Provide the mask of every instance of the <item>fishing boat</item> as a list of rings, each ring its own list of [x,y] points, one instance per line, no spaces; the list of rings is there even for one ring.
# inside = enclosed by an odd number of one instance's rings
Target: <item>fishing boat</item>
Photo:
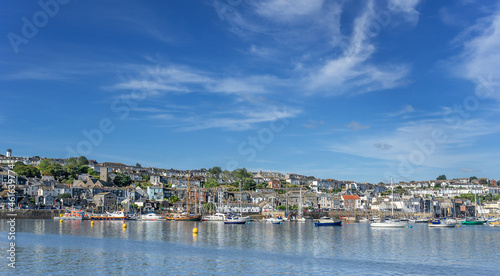
[[[483,220],[473,217],[469,218],[467,218],[461,222],[464,225],[482,225],[486,223],[486,220]]]
[[[109,221],[114,220],[124,220],[128,219],[128,215],[122,210],[123,211],[116,211],[111,213],[107,212],[105,214],[97,215],[91,215],[90,218],[92,220],[105,220]]]
[[[224,220],[224,224],[246,224],[247,222],[248,221],[244,218],[240,216],[229,216]]]
[[[201,221],[201,215],[197,215],[197,214],[194,215],[190,214],[190,208],[189,210],[190,204],[190,181],[189,183],[190,176],[190,172],[188,172],[188,179],[187,188],[186,201],[187,209],[186,213],[179,215],[173,217],[173,220],[176,221]]]
[[[141,215],[138,219],[138,220],[147,221],[162,221],[167,220],[164,217],[157,214],[153,212],[149,212],[151,213]]]
[[[226,214],[222,213],[216,213],[212,215],[203,216],[202,219],[202,221],[208,221],[223,222],[226,218]]]
[[[334,220],[333,218],[327,217],[323,217],[319,219],[313,224],[317,227],[322,226],[342,226],[342,221],[340,220]]]
[[[500,227],[500,221],[493,221],[495,222],[491,222],[490,221],[489,226],[494,227]]]
[[[176,221],[201,221],[201,217],[200,215],[186,214],[182,214],[180,215],[174,216],[173,220]]]
[[[407,226],[407,222],[404,222],[393,218],[394,216],[393,196],[393,185],[392,176],[391,179],[391,188],[392,192],[391,203],[391,208],[392,214],[391,218],[386,219],[383,221],[378,222],[374,222],[370,224],[371,227],[380,228],[404,228]]]
[[[456,221],[445,219],[447,220],[434,219],[436,220],[432,220],[429,224],[429,227],[452,228],[456,227],[457,223]]]
[[[85,214],[86,213],[80,210],[79,211],[73,210],[68,213],[60,214],[60,216],[58,217],[54,217],[55,220],[88,220],[89,218],[89,216]]]
[[[478,212],[477,197],[477,193],[474,193],[475,199],[475,216],[473,217],[469,217],[462,221],[461,223],[464,225],[483,225],[488,221],[479,217],[478,216]]]
[[[231,214],[224,220],[224,224],[246,224],[250,221],[250,217],[243,217],[243,215],[241,213],[241,202],[242,194],[241,181],[239,184],[240,195],[239,202],[239,214]]]

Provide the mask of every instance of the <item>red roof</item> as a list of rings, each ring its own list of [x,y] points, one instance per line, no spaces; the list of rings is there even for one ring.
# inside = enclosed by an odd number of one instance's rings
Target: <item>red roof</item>
[[[355,199],[353,200],[360,200],[360,197],[357,195],[342,195],[342,198],[345,200],[351,199],[351,200]]]

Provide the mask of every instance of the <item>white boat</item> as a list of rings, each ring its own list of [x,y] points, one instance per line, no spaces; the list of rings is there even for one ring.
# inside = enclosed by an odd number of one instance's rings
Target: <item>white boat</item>
[[[248,222],[244,217],[238,216],[229,216],[224,220],[224,224],[247,224]]]
[[[166,219],[162,216],[158,215],[153,212],[149,212],[151,213],[141,215],[138,219],[138,220],[151,221],[155,221],[164,220]]]
[[[452,228],[456,227],[457,223],[457,221],[455,220],[448,219],[444,220],[433,220],[429,223],[429,227],[444,228]]]
[[[201,219],[204,221],[212,221],[223,222],[226,218],[226,214],[222,213],[216,213],[212,215],[205,216]]]
[[[396,219],[390,218],[392,219],[387,219],[383,221],[378,222],[374,222],[370,224],[371,227],[380,228],[405,228],[407,225],[407,221],[403,221]],[[392,192],[391,203],[392,217],[394,217],[394,208],[392,203],[393,199],[393,187],[392,176],[391,179],[391,188]]]
[[[395,219],[389,219],[379,222],[374,222],[370,224],[371,227],[382,228],[404,228],[407,226],[407,222],[402,221]]]
[[[369,219],[365,217],[361,217],[359,220],[359,223],[362,223],[369,222]]]
[[[500,227],[500,221],[493,221],[495,222],[491,222],[490,221],[489,226],[494,227]]]

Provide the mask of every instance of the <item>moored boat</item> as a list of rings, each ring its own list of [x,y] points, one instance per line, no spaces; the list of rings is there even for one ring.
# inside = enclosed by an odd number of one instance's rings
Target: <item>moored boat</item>
[[[123,211],[116,211],[111,213],[107,212],[105,213],[107,214],[95,215],[91,215],[90,218],[92,220],[124,220],[128,219],[128,215]]]
[[[138,220],[149,221],[154,221],[165,220],[165,218],[164,217],[157,214],[153,212],[149,212],[151,213],[141,215],[138,219]]]
[[[210,221],[223,222],[226,218],[226,214],[222,213],[216,213],[212,215],[203,216],[202,219],[202,221]]]
[[[481,220],[477,218],[467,218],[467,219],[462,221],[461,223],[464,225],[484,225],[486,222],[486,220]]]
[[[246,224],[247,222],[248,221],[244,218],[240,216],[229,216],[224,220],[224,224]]]
[[[322,226],[342,226],[342,221],[340,220],[334,220],[333,218],[327,217],[323,217],[319,219],[313,224],[317,227]]]
[[[495,222],[491,222],[490,221],[489,226],[494,227],[500,227],[500,221],[493,221]]]
[[[86,213],[80,210],[79,211],[73,210],[68,213],[60,214],[60,216],[58,217],[54,217],[55,220],[88,220],[89,218],[89,216],[85,214]]]
[[[436,227],[447,228],[451,228],[456,227],[457,223],[456,221],[450,220],[444,220],[434,219],[436,220],[432,220],[429,224],[429,227]]]

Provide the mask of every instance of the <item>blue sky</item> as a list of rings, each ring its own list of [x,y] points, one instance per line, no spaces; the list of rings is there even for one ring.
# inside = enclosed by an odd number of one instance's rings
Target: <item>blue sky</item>
[[[35,1],[9,1],[1,4],[0,85],[0,148],[12,148],[15,156],[65,157],[83,155],[96,160],[165,168],[191,169],[218,166],[229,169],[269,170],[364,182],[388,181],[392,175],[396,181],[425,180],[444,174],[449,178],[472,176],[498,178],[500,116],[500,3],[496,1],[323,1],[319,0],[289,1],[280,0],[254,1],[225,0],[201,1],[54,1],[42,0],[44,7]]]

